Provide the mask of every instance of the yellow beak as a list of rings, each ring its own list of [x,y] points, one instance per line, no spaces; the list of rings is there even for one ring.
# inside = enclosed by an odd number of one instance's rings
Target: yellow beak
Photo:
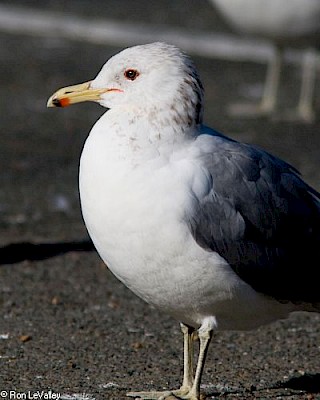
[[[112,90],[113,91],[117,89],[93,89],[90,87],[91,81],[89,81],[80,84],[66,87],[60,89],[53,94],[49,99],[47,103],[47,107],[65,107],[76,103],[88,101],[97,101],[101,99],[101,94],[105,93]]]

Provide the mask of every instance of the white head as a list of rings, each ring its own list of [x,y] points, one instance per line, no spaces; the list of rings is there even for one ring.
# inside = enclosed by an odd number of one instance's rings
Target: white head
[[[167,112],[180,124],[189,127],[202,123],[203,88],[197,72],[191,60],[176,47],[168,44],[156,42],[154,43],[127,48],[109,59],[93,81],[61,89],[54,94],[48,101],[48,106],[64,106],[83,101],[96,101],[108,109],[119,108],[122,112],[126,108],[142,110],[145,114]]]

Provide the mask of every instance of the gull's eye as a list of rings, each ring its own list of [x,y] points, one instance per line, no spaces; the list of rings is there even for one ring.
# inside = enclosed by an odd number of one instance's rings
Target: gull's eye
[[[132,81],[136,79],[139,75],[139,72],[137,70],[133,69],[127,69],[124,73],[125,78],[129,79],[127,80],[132,80]]]

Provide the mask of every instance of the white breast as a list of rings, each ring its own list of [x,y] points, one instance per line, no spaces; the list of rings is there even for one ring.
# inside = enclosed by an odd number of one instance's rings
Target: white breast
[[[127,139],[121,138],[113,128],[108,132],[106,121],[97,124],[93,129],[84,147],[80,165],[80,192],[83,215],[89,233],[101,257],[116,276],[134,292],[147,302],[171,314],[179,320],[194,326],[199,326],[205,317],[215,315],[221,328],[250,328],[273,318],[274,311],[268,313],[269,301],[257,294],[234,273],[225,260],[216,253],[208,252],[197,245],[190,233],[186,218],[193,208],[196,200],[191,189],[195,165],[188,167],[188,161],[180,159],[173,161],[160,156],[152,157],[143,154],[144,162],[139,165],[137,156],[133,166],[131,157],[126,157],[126,152],[132,151]],[[256,314],[262,307],[261,322]],[[197,181],[197,191],[201,191],[201,181]]]

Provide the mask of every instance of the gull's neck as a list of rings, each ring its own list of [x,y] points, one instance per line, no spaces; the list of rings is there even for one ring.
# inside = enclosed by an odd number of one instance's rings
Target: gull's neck
[[[101,134],[105,136],[108,143],[106,143],[113,158],[124,160],[129,160],[134,165],[156,158],[170,158],[173,153],[184,144],[195,138],[198,134],[200,127],[189,118],[183,119],[175,109],[163,109],[155,107],[149,107],[143,110],[135,107],[126,107],[122,106],[113,108],[105,113],[97,124],[97,129]]]

